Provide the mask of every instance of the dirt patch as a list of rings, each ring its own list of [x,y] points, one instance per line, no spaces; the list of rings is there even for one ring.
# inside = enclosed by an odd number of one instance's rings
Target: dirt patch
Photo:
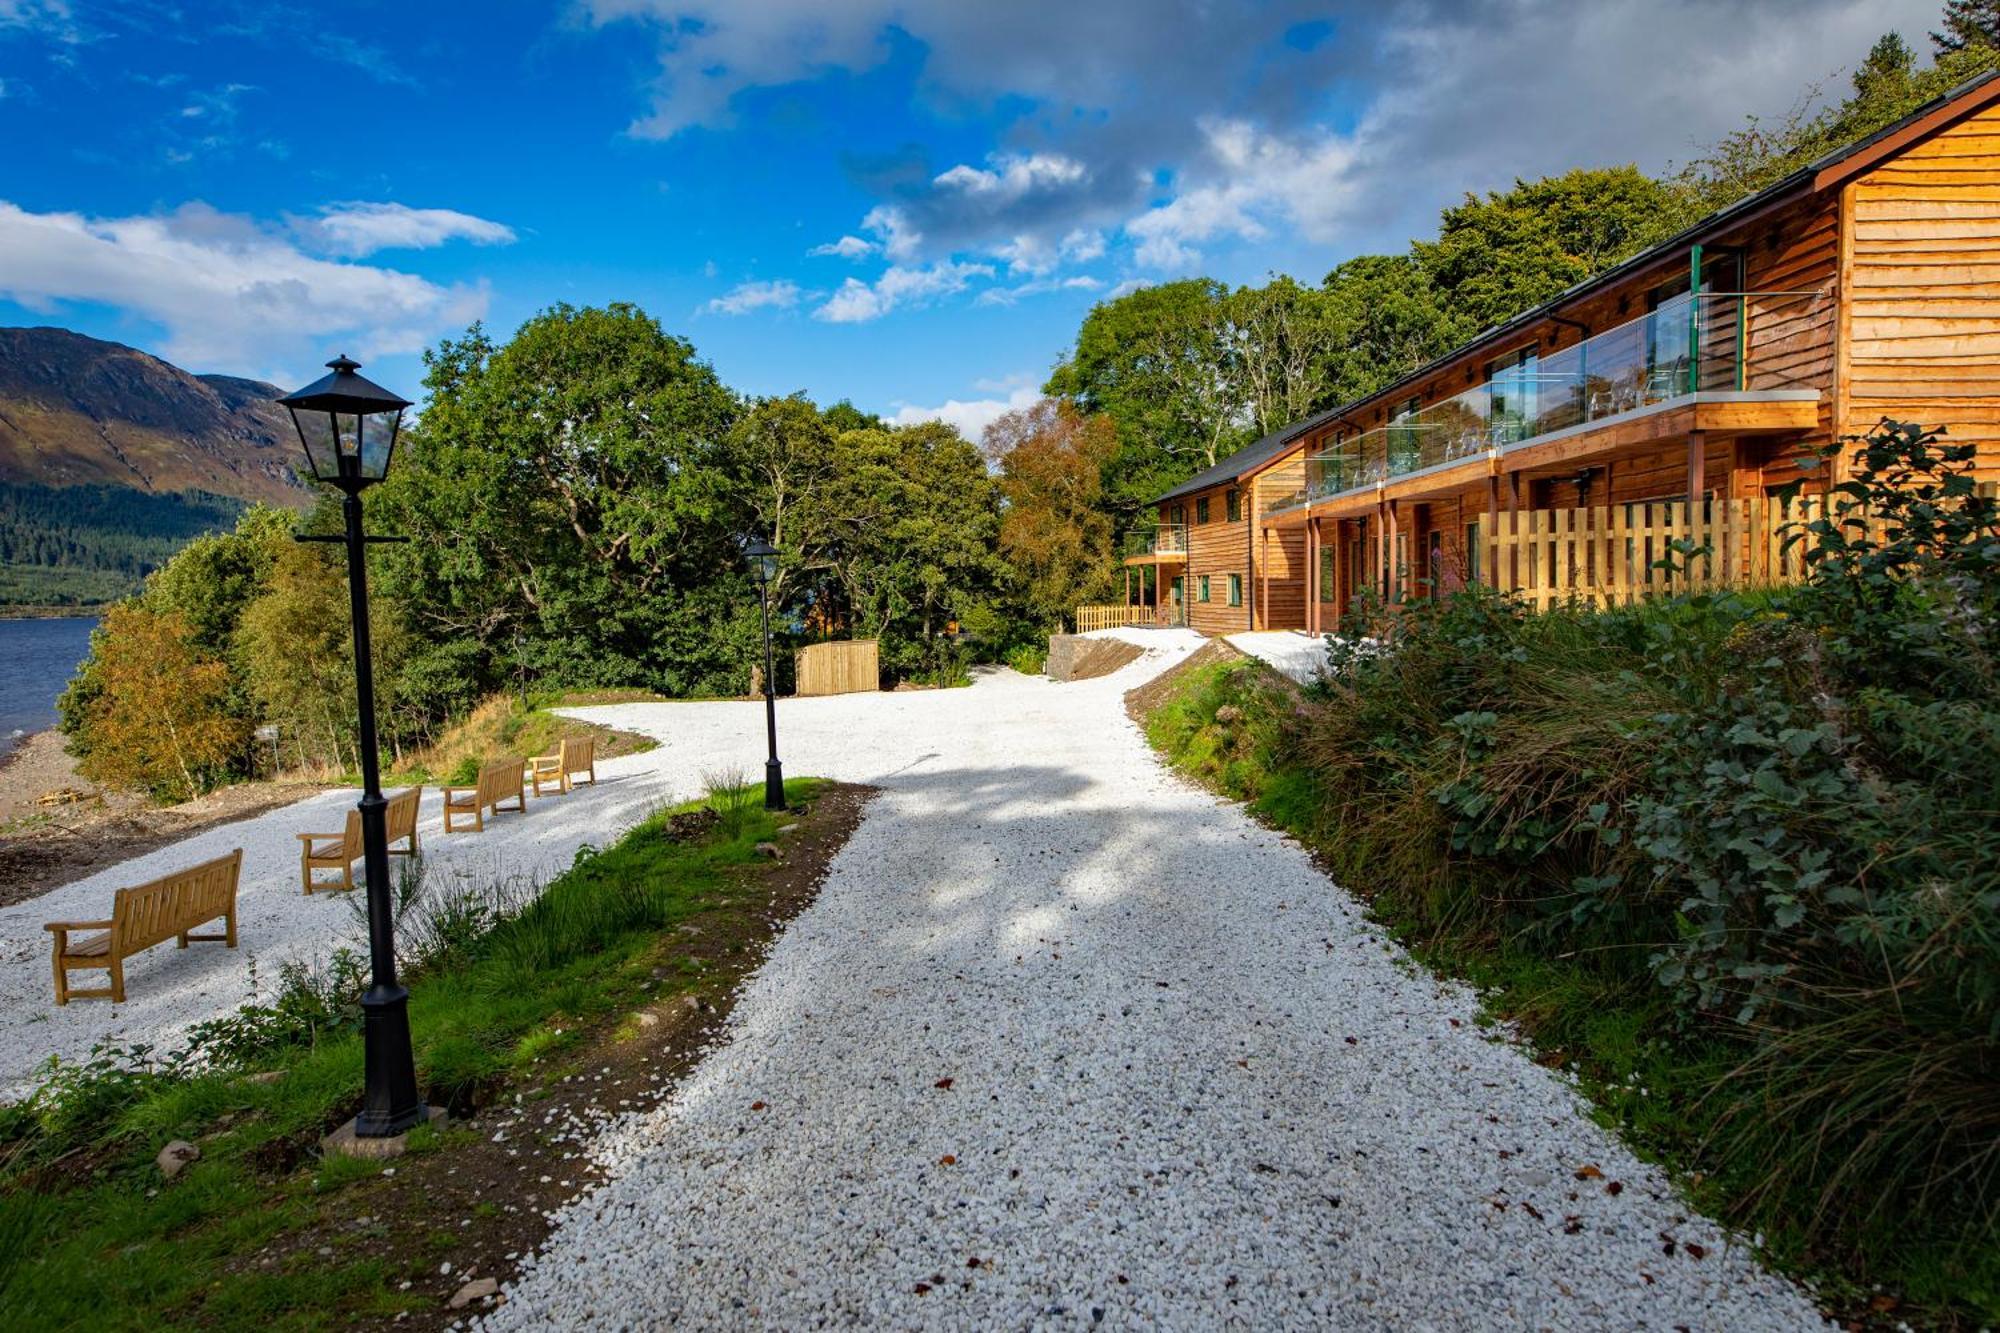
[[[1180,663],[1141,686],[1127,692],[1124,698],[1127,714],[1143,729],[1150,715],[1170,701],[1178,690],[1181,678],[1191,672],[1219,663],[1243,659],[1246,655],[1221,638],[1213,638]]]
[[[391,1275],[390,1292],[419,1299],[399,1315],[353,1319],[350,1328],[443,1328],[493,1306],[487,1299],[454,1311],[447,1304],[465,1283],[487,1277],[507,1284],[553,1228],[545,1214],[603,1182],[584,1154],[594,1130],[607,1116],[644,1112],[670,1097],[717,1037],[743,984],[786,924],[815,900],[833,858],[851,837],[876,789],[842,783],[821,794],[779,839],[781,855],[740,871],[755,892],[685,921],[675,929],[672,964],[654,969],[661,995],[635,996],[632,1011],[596,1024],[580,1042],[540,1061],[533,1076],[492,1089],[449,1126],[441,1149],[396,1159],[393,1173],[346,1185],[320,1212],[319,1220],[238,1263],[237,1272],[269,1272],[374,1259]],[[676,979],[687,970],[699,976],[691,988]]]
[[[1140,658],[1144,650],[1138,645],[1121,639],[1097,638],[1072,635],[1050,635],[1046,669],[1050,679],[1059,682],[1103,677]]]
[[[24,740],[0,765],[0,907],[26,901],[106,867],[146,853],[211,826],[246,819],[329,789],[311,782],[256,782],[233,785],[180,805],[157,807],[135,793],[102,790],[79,776],[58,732],[41,732]],[[75,797],[59,801],[43,799],[57,795]]]

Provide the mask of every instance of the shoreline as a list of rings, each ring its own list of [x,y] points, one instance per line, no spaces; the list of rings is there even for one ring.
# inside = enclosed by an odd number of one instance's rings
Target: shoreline
[[[0,606],[0,620],[39,620],[100,618],[113,602],[87,607],[44,606]]]

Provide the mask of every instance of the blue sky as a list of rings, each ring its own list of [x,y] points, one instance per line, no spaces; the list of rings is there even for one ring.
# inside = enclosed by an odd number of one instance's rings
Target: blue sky
[[[189,367],[302,384],[335,351],[351,352],[382,382],[417,396],[421,348],[481,317],[502,335],[551,302],[635,301],[692,342],[745,393],[804,392],[911,419],[939,412],[969,430],[1031,396],[1093,302],[1131,285],[1202,273],[1241,283],[1281,270],[1311,282],[1352,254],[1401,247],[1457,195],[1584,163],[1662,167],[1753,113],[1778,114],[1893,27],[1919,46],[1937,11],[1931,0],[1639,0],[1217,5],[1196,0],[1021,0],[1003,5],[892,0],[517,0],[324,6],[119,0],[0,0],[0,323],[54,323],[142,347]]]

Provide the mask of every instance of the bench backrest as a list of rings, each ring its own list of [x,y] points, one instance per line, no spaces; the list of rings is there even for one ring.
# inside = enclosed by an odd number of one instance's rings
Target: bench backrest
[[[414,831],[417,822],[421,798],[422,788],[420,784],[399,792],[388,800],[385,811],[386,837],[391,842],[407,837]]]
[[[594,738],[564,738],[559,745],[559,764],[564,774],[591,768],[594,761]]]
[[[489,805],[496,801],[518,797],[521,793],[524,785],[525,760],[519,756],[494,761],[482,767],[479,774],[477,800],[481,806]]]
[[[135,886],[117,889],[114,897],[113,944],[117,953],[138,952],[231,911],[236,898],[242,855],[240,847],[226,856]]]

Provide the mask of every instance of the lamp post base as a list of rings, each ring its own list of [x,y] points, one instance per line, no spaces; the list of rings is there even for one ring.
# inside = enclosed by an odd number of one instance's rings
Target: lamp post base
[[[371,986],[363,997],[365,1081],[364,1105],[354,1122],[354,1132],[361,1138],[387,1138],[401,1135],[426,1119],[429,1113],[419,1096],[406,1008],[409,993],[403,987],[379,985]]]
[[[781,762],[773,758],[766,763],[765,806],[767,810],[782,810],[787,808]]]
[[[390,1160],[403,1155],[408,1150],[409,1130],[386,1136],[363,1135],[358,1129],[358,1118],[345,1123],[321,1140],[321,1149],[324,1154],[371,1160]],[[424,1107],[422,1122],[441,1130],[446,1126],[447,1116],[442,1109]]]

